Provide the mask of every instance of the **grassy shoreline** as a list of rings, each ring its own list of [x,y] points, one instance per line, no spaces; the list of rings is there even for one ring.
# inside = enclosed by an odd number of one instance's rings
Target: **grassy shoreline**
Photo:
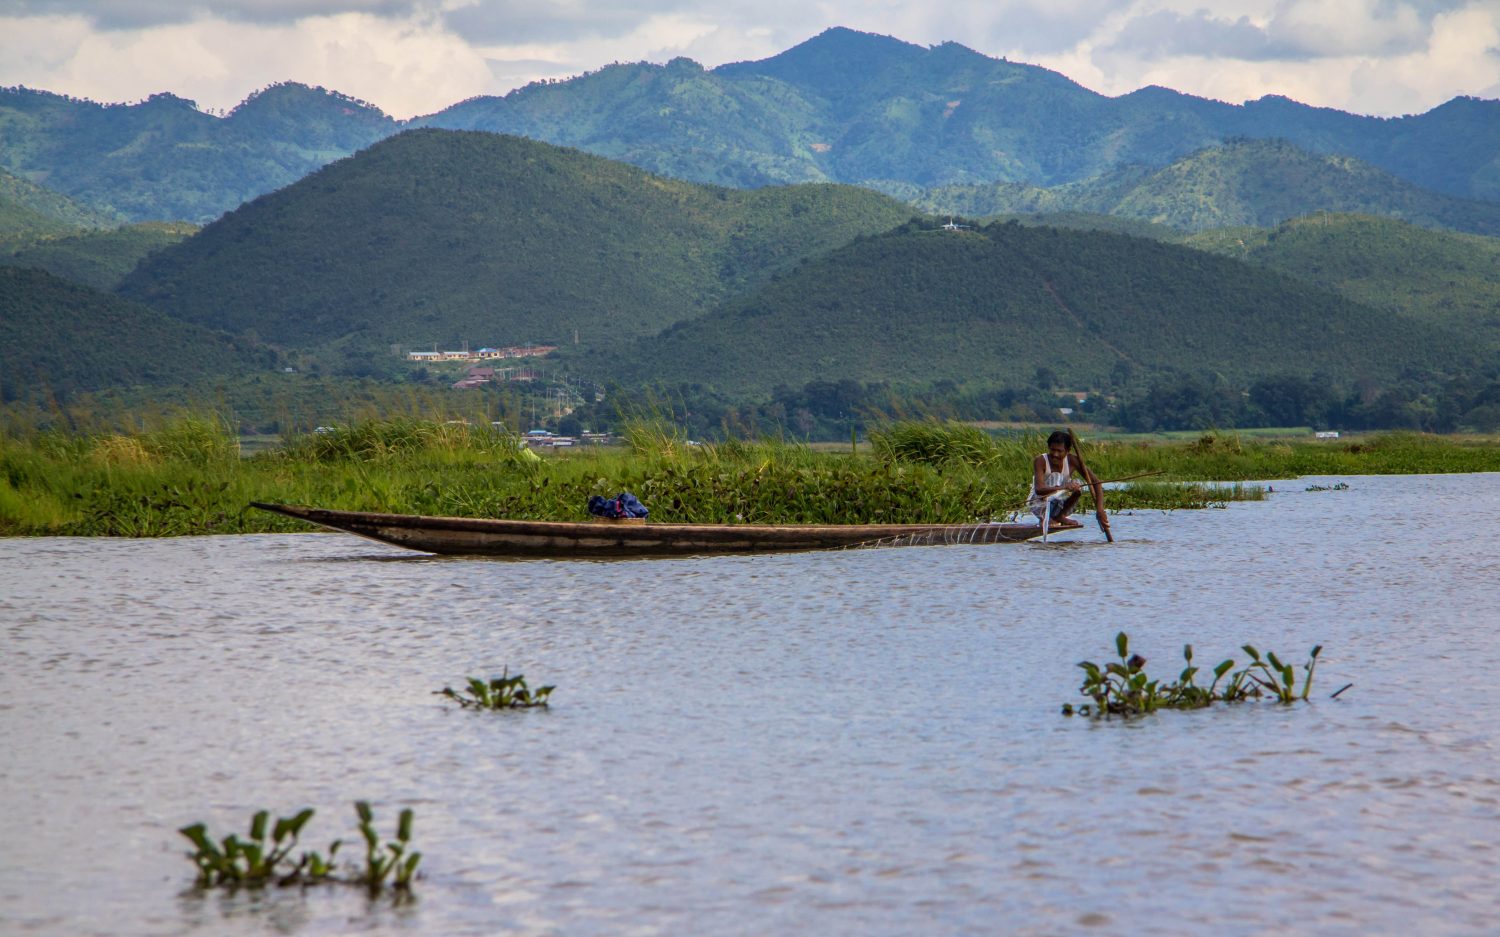
[[[508,436],[483,428],[408,419],[366,422],[339,431],[290,440],[283,447],[242,458],[236,440],[211,419],[190,417],[138,435],[0,437],[0,536],[154,536],[306,530],[302,523],[248,508],[251,500],[311,504],[329,508],[400,513],[584,521],[588,496],[631,490],[649,506],[653,521],[696,523],[958,523],[1012,517],[1025,502],[1032,456],[1044,448],[1041,435],[997,439],[969,426],[910,423],[884,427],[855,453],[816,452],[805,446],[772,441],[693,445],[667,425],[632,425],[626,447],[564,451],[538,458]],[[1188,442],[1090,442],[1084,451],[1092,468],[1105,479],[1151,472],[1164,474],[1111,492],[1111,510],[1196,508],[1265,497],[1263,487],[1236,483],[1316,475],[1400,474],[1500,471],[1500,441],[1392,433],[1349,441],[1292,442],[1245,439],[1233,434],[1206,434]]]

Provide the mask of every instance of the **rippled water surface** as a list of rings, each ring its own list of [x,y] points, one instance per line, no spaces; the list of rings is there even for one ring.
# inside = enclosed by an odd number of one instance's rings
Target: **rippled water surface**
[[[0,550],[0,932],[27,934],[472,934],[1055,933],[1149,927],[1163,931],[1475,934],[1500,928],[1500,730],[1489,710],[1500,647],[1500,475],[1342,479],[1349,490],[1305,491],[1335,478],[1277,482],[1271,500],[1218,510],[1118,516],[1111,546],[1091,526],[1071,544],[936,547],[608,563],[427,558],[343,535],[273,535],[162,540],[6,539]],[[199,895],[176,828],[196,820],[238,831],[255,809],[318,808],[306,844],[356,836],[352,800],[373,800],[382,829],[411,805],[425,874],[412,905],[370,902],[354,888]],[[1122,628],[1163,676],[1175,676],[1185,641],[1210,666],[1248,640],[1300,663],[1313,643],[1325,645],[1310,706],[1258,704],[1103,724],[1058,715],[1078,686],[1077,660],[1104,658]],[[445,707],[433,690],[506,667],[557,687],[550,711],[475,713]]]

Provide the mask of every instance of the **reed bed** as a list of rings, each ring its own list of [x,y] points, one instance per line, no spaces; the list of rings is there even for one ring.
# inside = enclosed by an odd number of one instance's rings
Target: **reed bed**
[[[671,425],[646,420],[627,428],[627,446],[563,451],[538,457],[516,438],[491,429],[408,417],[358,422],[334,431],[289,439],[278,449],[243,458],[221,421],[194,416],[139,434],[0,436],[0,534],[146,536],[304,530],[303,523],[247,508],[250,500],[311,504],[334,509],[521,519],[584,520],[589,496],[632,491],[650,508],[653,521],[703,523],[956,523],[1008,519],[1023,510],[1033,456],[1043,448],[1041,435],[993,439],[969,426],[895,423],[872,434],[872,446],[858,454],[819,452],[777,439],[692,445]],[[1248,442],[1208,433],[1189,444],[1085,442],[1089,465],[1104,479],[1160,470],[1167,474],[1110,493],[1111,510],[1209,507],[1266,496],[1260,485],[1203,484],[1300,475],[1500,470],[1500,446],[1401,434],[1333,445]]]

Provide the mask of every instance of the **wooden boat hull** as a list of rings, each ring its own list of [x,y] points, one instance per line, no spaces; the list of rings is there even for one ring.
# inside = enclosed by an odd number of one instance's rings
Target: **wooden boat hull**
[[[330,510],[304,506],[251,502],[253,507],[409,549],[436,554],[568,558],[670,556],[801,551],[889,545],[982,544],[1022,542],[1041,535],[1039,527],[1028,524],[899,525],[740,525],[580,523],[405,515]]]

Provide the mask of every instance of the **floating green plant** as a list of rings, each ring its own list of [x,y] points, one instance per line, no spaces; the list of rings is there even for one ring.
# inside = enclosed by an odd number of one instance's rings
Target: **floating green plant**
[[[290,858],[303,827],[314,814],[314,809],[306,808],[291,817],[278,818],[270,830],[270,842],[266,843],[269,812],[262,809],[253,815],[246,840],[230,833],[216,844],[208,835],[205,823],[195,823],[178,831],[195,845],[196,852],[188,854],[198,870],[197,884],[201,887],[226,886],[261,887],[273,881],[281,885],[325,879],[332,871],[340,840],[331,844],[326,858],[317,852],[305,852],[293,863]]]
[[[1193,664],[1193,645],[1184,645],[1185,667],[1174,683],[1151,678],[1145,671],[1146,658],[1130,653],[1128,636],[1122,630],[1115,638],[1118,661],[1101,665],[1086,660],[1077,665],[1086,672],[1079,693],[1092,701],[1078,706],[1063,704],[1062,713],[1097,717],[1142,715],[1164,709],[1193,709],[1207,707],[1217,702],[1234,703],[1269,697],[1284,705],[1308,698],[1321,645],[1313,647],[1299,683],[1296,667],[1282,662],[1275,653],[1263,654],[1251,644],[1241,646],[1252,662],[1238,671],[1232,658],[1224,660],[1213,669],[1213,681],[1206,688],[1195,681],[1201,669]]]
[[[392,889],[408,892],[422,853],[408,852],[414,815],[410,808],[401,810],[395,842],[386,843],[383,850],[373,825],[373,813],[367,801],[355,802],[360,831],[368,844],[364,873],[346,878],[336,876],[336,856],[343,840],[335,840],[325,853],[304,852],[294,861],[291,856],[303,828],[316,812],[308,807],[291,817],[279,818],[271,825],[268,811],[262,810],[254,814],[245,840],[232,833],[217,842],[208,835],[206,825],[200,822],[178,830],[196,847],[188,856],[198,870],[197,887],[261,888],[271,884],[281,886],[337,883],[365,885],[373,895],[381,892],[390,878]]]
[[[502,676],[485,681],[479,678],[469,677],[467,689],[458,691],[448,687],[434,692],[458,703],[461,707],[494,710],[541,707],[548,707],[548,698],[555,687],[550,685],[540,687],[533,691],[529,689],[523,675],[508,676],[508,668]]]
[[[381,891],[387,878],[393,876],[392,887],[404,891],[408,890],[421,856],[420,851],[407,854],[413,819],[413,811],[408,807],[399,813],[396,841],[387,842],[381,849],[379,837],[373,826],[373,814],[368,802],[360,801],[354,804],[360,821],[359,827],[367,845],[366,868],[361,880],[373,894]]]
[[[1346,483],[1340,482],[1329,486],[1313,485],[1307,486],[1305,490],[1309,492],[1338,491],[1348,490],[1350,486]]]

